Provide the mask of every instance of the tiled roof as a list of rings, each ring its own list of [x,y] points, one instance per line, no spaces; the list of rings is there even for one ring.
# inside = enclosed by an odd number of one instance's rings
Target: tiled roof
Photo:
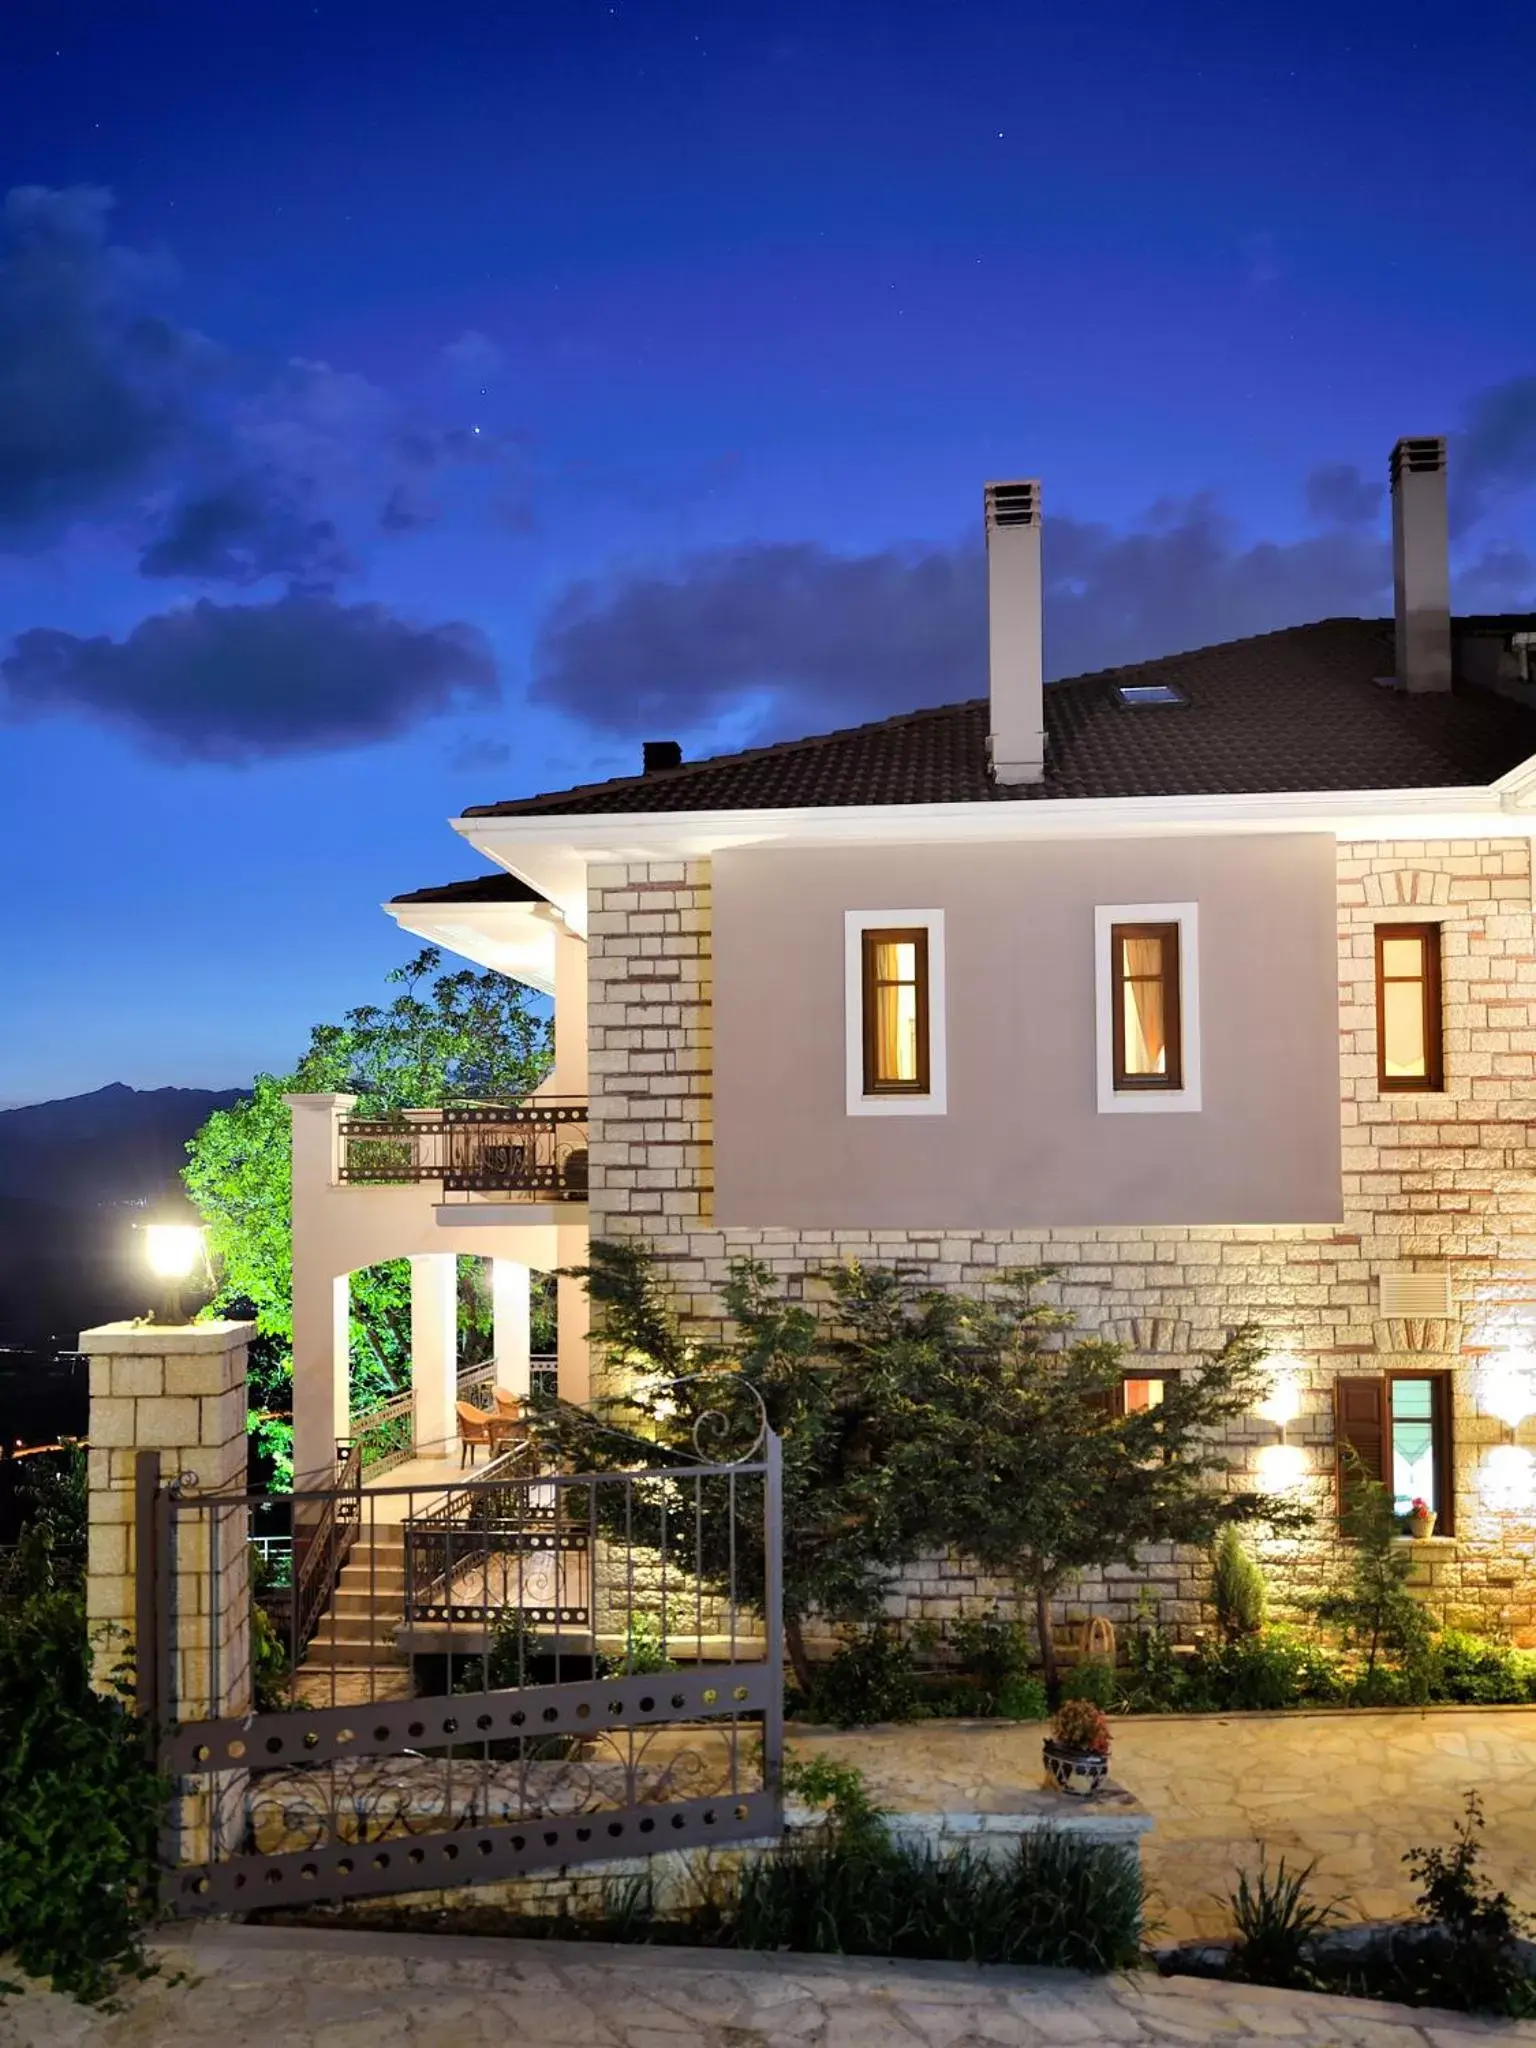
[[[1463,683],[1452,693],[1409,696],[1376,680],[1393,672],[1392,623],[1343,617],[1052,683],[1046,687],[1047,771],[1041,784],[1007,789],[993,783],[987,767],[988,706],[985,697],[659,771],[471,809],[470,816],[663,812],[1434,787],[1485,785],[1536,753],[1536,710]],[[1182,702],[1131,708],[1118,695],[1122,685],[1172,684]]]
[[[391,900],[391,904],[466,904],[546,901],[540,892],[510,873],[501,871],[447,884],[432,886],[396,895]]]

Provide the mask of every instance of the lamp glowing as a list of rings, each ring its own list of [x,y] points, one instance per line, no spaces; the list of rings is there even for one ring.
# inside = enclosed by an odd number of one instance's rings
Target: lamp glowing
[[[1536,1389],[1533,1385],[1533,1355],[1528,1349],[1504,1351],[1487,1362],[1482,1385],[1482,1405],[1486,1411],[1513,1429],[1536,1409]]]
[[[1290,1354],[1282,1353],[1265,1360],[1265,1368],[1271,1375],[1268,1393],[1255,1406],[1255,1412],[1282,1430],[1297,1419],[1301,1409],[1299,1369],[1300,1361]]]
[[[184,1200],[171,1199],[157,1204],[143,1227],[145,1263],[160,1286],[160,1297],[150,1320],[179,1326],[188,1322],[182,1295],[189,1286],[201,1286],[207,1275],[204,1230],[191,1205]]]
[[[1264,1446],[1257,1455],[1257,1467],[1261,1481],[1270,1491],[1283,1492],[1291,1490],[1305,1479],[1307,1468],[1306,1454],[1301,1446],[1282,1442]]]
[[[203,1232],[198,1226],[179,1224],[151,1224],[146,1227],[146,1256],[151,1272],[162,1281],[184,1281],[190,1277],[201,1259]]]

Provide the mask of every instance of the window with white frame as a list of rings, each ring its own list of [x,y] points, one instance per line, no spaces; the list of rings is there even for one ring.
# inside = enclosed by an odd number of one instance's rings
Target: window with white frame
[[[917,1115],[946,1113],[944,920],[942,911],[894,909],[846,912],[845,919],[846,1104],[849,1115]]]
[[[1191,1112],[1201,1108],[1198,909],[1194,903],[1097,905],[1095,913],[1096,1057],[1097,1102],[1100,1113]]]

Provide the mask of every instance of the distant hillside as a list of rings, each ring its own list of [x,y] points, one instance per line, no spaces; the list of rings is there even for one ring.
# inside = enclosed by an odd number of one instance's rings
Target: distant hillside
[[[239,1101],[241,1092],[170,1088],[142,1091],[114,1083],[92,1093],[0,1111],[0,1195],[79,1208],[145,1200],[174,1180],[185,1160],[185,1144],[209,1114]]]
[[[72,1346],[81,1327],[143,1312],[150,1292],[132,1231],[137,1212],[176,1182],[188,1140],[209,1114],[240,1100],[240,1092],[169,1088],[147,1092],[115,1083],[92,1093],[0,1112],[0,1345]]]

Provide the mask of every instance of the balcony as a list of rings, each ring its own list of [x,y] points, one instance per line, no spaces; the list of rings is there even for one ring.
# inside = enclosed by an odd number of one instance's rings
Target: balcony
[[[426,1111],[409,1111],[385,1118],[340,1117],[337,1122],[338,1156],[337,1179],[345,1185],[382,1187],[438,1182],[446,1195],[524,1197],[532,1201],[586,1203],[588,1192],[588,1105],[585,1100],[539,1095],[514,1104],[477,1104]]]

